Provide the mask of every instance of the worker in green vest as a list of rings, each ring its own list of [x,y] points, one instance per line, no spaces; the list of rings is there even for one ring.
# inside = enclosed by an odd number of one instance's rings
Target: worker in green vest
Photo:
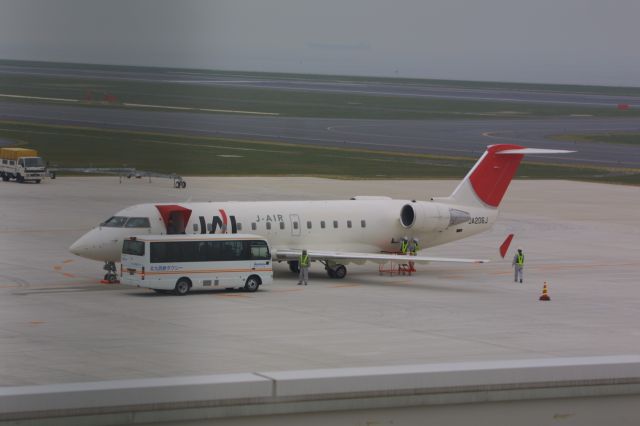
[[[298,285],[302,285],[303,281],[305,286],[308,284],[308,271],[310,264],[310,260],[306,249],[304,249],[301,254],[298,261],[299,267],[299,280]]]
[[[514,278],[514,282],[520,281],[518,282],[523,283],[523,274],[524,256],[522,248],[518,248],[516,253],[513,259],[512,264],[514,268],[515,273]]]
[[[409,247],[408,236],[407,238],[406,236],[402,238],[401,243],[400,251],[402,255],[406,255],[408,252]]]
[[[418,251],[420,250],[419,241],[418,239],[414,237],[408,245],[408,254],[412,256],[416,256]],[[415,272],[415,264],[412,260],[407,263],[409,264],[409,268],[411,272]]]
[[[408,250],[410,255],[416,256],[418,251],[420,250],[419,241],[417,238],[413,238],[411,242],[408,246]]]

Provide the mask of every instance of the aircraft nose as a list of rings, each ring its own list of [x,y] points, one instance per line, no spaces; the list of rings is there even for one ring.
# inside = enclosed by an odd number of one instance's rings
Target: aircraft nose
[[[84,256],[85,252],[88,251],[89,247],[86,240],[86,234],[80,238],[73,243],[69,248],[69,251],[74,254],[80,256]]]
[[[91,258],[92,251],[95,251],[97,244],[95,244],[95,239],[91,237],[93,237],[93,231],[90,231],[82,236],[77,240],[69,247],[69,251],[74,254],[83,257],[87,257]]]
[[[119,259],[117,251],[117,238],[110,238],[102,233],[96,228],[83,235],[68,248],[70,252],[81,257],[96,260],[105,261]]]

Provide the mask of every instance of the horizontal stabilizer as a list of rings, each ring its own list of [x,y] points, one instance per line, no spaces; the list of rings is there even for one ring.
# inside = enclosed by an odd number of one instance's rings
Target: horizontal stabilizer
[[[559,154],[572,153],[577,151],[565,150],[549,149],[527,148],[520,148],[518,149],[510,149],[496,152],[497,155],[514,154]]]

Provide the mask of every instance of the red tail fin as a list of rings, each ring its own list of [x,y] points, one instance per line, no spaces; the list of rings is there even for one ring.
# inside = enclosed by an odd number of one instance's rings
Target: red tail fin
[[[469,179],[476,195],[486,204],[493,207],[497,207],[500,203],[524,155],[522,154],[498,155],[497,152],[514,149],[523,149],[523,147],[516,145],[507,145],[503,144],[489,146],[483,159],[476,166],[469,177]]]

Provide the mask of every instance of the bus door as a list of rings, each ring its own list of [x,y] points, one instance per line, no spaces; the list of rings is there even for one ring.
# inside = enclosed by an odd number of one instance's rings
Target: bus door
[[[155,205],[159,212],[165,225],[167,234],[185,234],[187,224],[191,215],[191,210],[177,205]]]
[[[299,216],[298,214],[290,214],[290,220],[291,230],[292,236],[300,236],[301,234],[301,225],[300,221]]]

